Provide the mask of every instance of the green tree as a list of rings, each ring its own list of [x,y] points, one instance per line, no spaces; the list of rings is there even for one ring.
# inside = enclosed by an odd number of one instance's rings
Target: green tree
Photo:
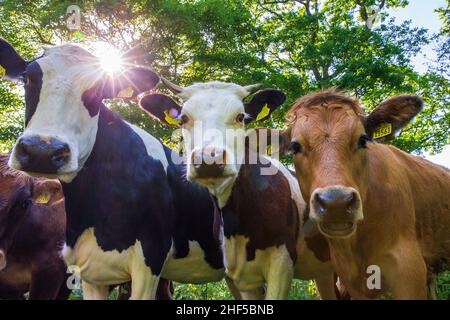
[[[37,44],[71,41],[108,41],[124,51],[139,45],[144,53],[139,61],[150,65],[162,75],[181,84],[217,79],[245,84],[258,82],[285,90],[289,98],[288,103],[264,124],[281,128],[284,124],[284,115],[291,101],[310,91],[334,86],[360,98],[366,108],[370,109],[390,95],[401,93],[423,94],[427,106],[419,118],[393,143],[407,151],[421,152],[425,151],[438,152],[448,141],[448,77],[434,70],[422,76],[413,70],[410,59],[433,38],[424,29],[412,28],[408,22],[399,25],[385,13],[387,8],[406,6],[407,0],[356,0],[352,1],[336,0],[321,1],[317,0],[204,0],[74,1],[20,1],[4,0],[1,11],[5,17],[11,17],[18,23],[12,32],[6,33],[2,26],[1,35],[7,39],[21,34],[23,38],[32,37],[32,43],[24,42],[30,48],[38,48]],[[158,137],[167,140],[172,130],[164,128],[139,111],[135,103],[112,102],[111,107],[127,119],[140,125]],[[81,33],[71,33],[66,26],[66,8],[72,4],[80,5],[82,14]],[[367,24],[372,6],[378,7],[380,19],[371,29]],[[448,55],[443,54],[441,61],[442,69],[448,72]],[[443,33],[434,37],[447,45],[444,26]],[[441,8],[441,13],[448,26],[448,9]],[[13,110],[22,107],[15,103]],[[18,131],[10,131],[12,138]]]
[[[0,81],[0,152],[7,152],[10,148],[15,139],[23,130],[24,102],[22,95],[24,94],[21,86],[14,82]],[[26,58],[31,59],[38,54],[41,42],[37,39],[30,35],[28,31],[32,26],[31,22],[18,15],[13,14],[11,15],[0,6],[0,19],[1,23],[0,32],[0,38],[6,39]]]
[[[29,60],[41,54],[41,46],[74,41],[83,45],[93,41],[107,41],[123,51],[138,46],[142,54],[135,61],[151,66],[162,75],[182,85],[197,81],[220,80],[246,84],[258,83],[283,89],[288,94],[288,103],[263,124],[273,127],[284,127],[284,116],[291,102],[310,91],[333,87],[346,91],[360,98],[365,108],[370,110],[385,98],[400,93],[418,94],[424,98],[426,106],[415,122],[407,127],[393,143],[408,152],[439,152],[449,141],[450,117],[449,97],[450,29],[449,0],[446,7],[438,9],[444,26],[439,34],[433,35],[421,28],[413,28],[409,22],[400,24],[387,14],[386,9],[407,6],[407,0],[135,0],[91,0],[3,0],[0,5],[0,37],[9,41]],[[11,82],[0,81],[0,151],[6,152],[23,129],[24,104],[20,85]],[[162,126],[139,110],[136,102],[111,101],[107,103],[122,116],[168,143],[172,130]],[[177,297],[190,299],[198,297],[230,298],[224,282],[199,286],[177,285]],[[437,43],[437,60],[424,75],[413,70],[411,59],[428,43]],[[75,33],[67,28],[67,7],[74,4],[81,8],[81,30]],[[316,296],[309,283],[296,281],[291,298],[310,298]],[[448,273],[439,278],[439,293],[442,298],[448,297]],[[375,23],[370,24],[373,10],[379,11]]]

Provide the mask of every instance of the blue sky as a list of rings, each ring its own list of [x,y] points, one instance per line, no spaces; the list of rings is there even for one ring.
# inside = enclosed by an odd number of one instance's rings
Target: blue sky
[[[438,14],[433,11],[438,8],[446,6],[445,0],[410,0],[409,4],[406,8],[389,9],[388,13],[396,18],[397,22],[400,23],[407,20],[411,20],[413,26],[420,27],[428,29],[430,33],[437,33],[442,26],[442,22],[439,18]],[[433,50],[433,46],[431,43],[430,45],[423,47],[420,53],[412,61],[417,71],[422,72],[426,72],[427,68],[426,64],[432,62],[436,57]]]
[[[393,9],[387,10],[390,15],[395,17],[398,23],[402,22],[406,20],[411,20],[413,26],[426,28],[432,33],[437,33],[442,25],[442,21],[440,20],[438,15],[434,10],[438,8],[446,6],[446,0],[410,0],[408,6],[404,8]],[[417,56],[412,61],[415,69],[422,73],[427,71],[427,63],[431,63],[435,58],[433,50],[433,45],[430,45],[423,48]],[[450,144],[444,148],[442,153],[435,155],[426,155],[426,158],[432,161],[450,168]]]

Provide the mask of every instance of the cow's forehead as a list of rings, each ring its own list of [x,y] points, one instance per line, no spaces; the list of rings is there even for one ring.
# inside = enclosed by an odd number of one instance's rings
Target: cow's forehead
[[[65,45],[58,46],[52,47],[48,47],[44,48],[44,53],[43,57],[50,57],[48,56],[54,57],[75,56],[81,58],[95,58],[95,56],[87,50],[79,46],[71,44],[67,44]]]
[[[305,123],[305,119],[313,119],[316,123],[317,121],[329,123],[338,123],[352,121],[359,121],[362,115],[356,113],[354,109],[350,105],[342,103],[329,103],[331,104],[313,105],[304,108],[300,108],[295,115],[295,121],[301,125]]]
[[[89,88],[97,82],[104,74],[103,70],[100,67],[99,60],[95,56],[85,49],[75,45],[65,45],[56,47],[46,48],[43,56],[35,60],[35,62],[41,70],[43,75],[43,88],[54,87],[60,88],[69,86],[76,91],[83,91]],[[31,63],[27,69],[27,73],[32,67]]]
[[[302,108],[297,111],[293,131],[294,135],[301,133],[305,134],[308,136],[316,136],[315,132],[326,135],[332,135],[337,134],[351,137],[352,133],[358,128],[362,126],[361,116],[357,114],[351,106],[344,104],[329,104],[327,105],[314,105],[304,108]]]
[[[64,45],[55,47],[46,48],[43,56],[37,59],[36,61],[44,71],[52,72],[52,71],[60,73],[58,75],[65,74],[67,70],[76,69],[80,71],[89,69],[94,70],[99,67],[99,60],[92,54],[84,48],[74,45]]]
[[[241,98],[233,91],[225,89],[208,89],[206,90],[198,91],[187,100],[183,106],[183,110],[197,120],[213,117],[226,120],[230,116],[240,112],[244,112],[244,107]]]
[[[0,209],[4,207],[12,198],[14,198],[19,189],[27,186],[31,182],[31,178],[28,177],[19,171],[9,168],[6,163],[7,157],[0,156]]]
[[[183,99],[186,101],[195,95],[210,92],[210,90],[215,90],[220,93],[227,94],[235,95],[243,99],[248,93],[246,89],[238,84],[218,81],[211,81],[209,82],[199,83],[195,83],[185,88],[179,95]]]

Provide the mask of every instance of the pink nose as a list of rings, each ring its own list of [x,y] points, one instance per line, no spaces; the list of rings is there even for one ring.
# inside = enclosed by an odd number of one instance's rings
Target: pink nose
[[[202,149],[196,150],[192,153],[191,158],[191,162],[198,178],[214,178],[221,177],[223,174],[226,162],[226,151],[222,148],[218,148],[208,147]]]

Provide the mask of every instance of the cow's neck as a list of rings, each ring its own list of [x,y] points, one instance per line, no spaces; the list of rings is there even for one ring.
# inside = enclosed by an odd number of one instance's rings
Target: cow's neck
[[[227,237],[238,234],[244,234],[254,229],[253,224],[258,222],[258,217],[265,208],[259,204],[264,204],[265,200],[261,197],[269,186],[269,179],[265,176],[261,176],[261,164],[242,164],[240,168],[238,176],[228,191],[226,190],[227,194],[221,194],[218,199],[223,218],[224,235]],[[221,204],[220,199],[227,199]]]
[[[208,189],[211,195],[212,195],[216,198],[218,206],[220,209],[224,208],[227,204],[232,193],[236,182],[236,178],[231,178],[235,180],[230,182],[224,187],[219,189],[215,188],[208,187]]]
[[[208,187],[209,192],[216,198],[219,209],[224,208],[227,204],[234,190],[237,179],[245,179],[245,174],[249,172],[252,167],[248,165],[248,161],[242,161],[245,163],[240,164],[238,160],[236,165],[238,170],[238,174],[237,177],[233,177],[227,178],[231,180],[226,181],[226,184],[224,185],[212,187]],[[249,159],[249,154],[250,150],[246,148],[245,153],[246,159]],[[242,167],[247,166],[244,168]]]
[[[136,134],[132,134],[132,129],[117,115],[102,105],[99,112],[98,128],[95,143],[89,156],[75,178],[69,183],[62,183],[66,203],[67,221],[67,243],[72,246],[82,231],[99,223],[98,217],[105,215],[114,208],[117,213],[125,210],[123,200],[133,189],[131,175],[142,166],[142,154],[146,154],[145,147]]]
[[[223,225],[223,234],[225,238],[225,250],[228,259],[232,255],[236,255],[239,250],[245,248],[247,261],[254,260],[257,249],[264,250],[270,247],[286,244],[291,257],[295,260],[295,239],[297,239],[299,227],[298,208],[290,193],[289,184],[281,172],[277,172],[272,175],[264,175],[261,170],[266,166],[260,164],[242,164],[230,196],[226,204],[222,209]],[[232,268],[233,260],[225,259],[232,264],[227,266]],[[276,202],[274,195],[277,194]]]

